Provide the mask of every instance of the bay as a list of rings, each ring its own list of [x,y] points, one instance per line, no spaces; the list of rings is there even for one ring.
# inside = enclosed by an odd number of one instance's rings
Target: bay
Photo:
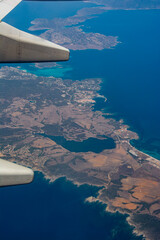
[[[99,153],[106,149],[113,149],[117,146],[112,138],[105,138],[105,136],[100,136],[104,138],[104,139],[93,138],[89,138],[83,141],[71,141],[67,140],[62,136],[53,136],[44,134],[40,134],[43,135],[45,137],[49,138],[66,149],[72,152],[88,152],[90,151],[95,153]]]

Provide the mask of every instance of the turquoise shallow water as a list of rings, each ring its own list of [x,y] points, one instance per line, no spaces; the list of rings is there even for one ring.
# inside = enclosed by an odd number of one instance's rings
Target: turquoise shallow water
[[[160,98],[159,94],[160,84],[159,78],[160,74],[159,64],[160,56],[160,49],[159,45],[160,39],[159,27],[160,21],[160,11],[109,11],[98,18],[87,21],[85,26],[87,30],[99,32],[105,34],[118,36],[121,43],[115,49],[99,51],[95,50],[79,51],[71,51],[71,60],[66,65],[68,69],[72,67],[72,71],[61,71],[65,78],[78,79],[97,77],[101,77],[103,81],[101,93],[107,97],[108,101],[107,103],[98,102],[97,109],[102,109],[114,113],[116,118],[123,118],[130,125],[132,130],[136,131],[140,136],[140,140],[135,143],[137,147],[144,151],[148,151],[158,157],[160,152],[159,146],[160,126],[160,114],[159,110]],[[5,240],[14,239],[27,239],[54,239],[59,240],[63,239],[72,240],[86,239],[113,240],[124,240],[143,239],[136,237],[132,234],[132,229],[126,222],[126,216],[115,214],[105,213],[102,205],[97,203],[91,204],[85,204],[84,199],[89,196],[96,194],[97,188],[85,186],[78,188],[65,180],[61,179],[50,185],[44,180],[42,175],[36,174],[35,182],[27,186],[23,186],[0,189],[0,232],[1,238]],[[24,22],[16,20],[14,13],[7,17],[8,21],[18,27],[24,30],[28,29],[28,23],[36,17],[40,17],[44,11],[43,6],[39,4],[39,11],[35,11],[36,5],[32,9],[27,7],[27,3],[23,3],[23,11],[21,16],[24,20],[23,14],[31,11],[31,15],[25,18]],[[46,13],[45,17],[51,18],[53,12],[60,15],[60,7],[56,13],[56,6],[52,13]],[[68,9],[68,15],[76,12],[76,5],[71,11],[71,3]],[[50,69],[45,69],[41,74],[49,73]],[[29,71],[30,68],[28,64],[22,66]],[[20,10],[19,6],[16,13]],[[34,12],[38,12],[36,16]]]
[[[63,67],[56,67],[48,68],[38,69],[33,66],[35,65],[30,65],[30,67],[27,66],[27,70],[29,72],[38,76],[42,76],[46,77],[53,76],[57,78],[61,78],[65,76],[66,72],[71,71],[72,71],[72,68],[70,67],[66,67],[66,65],[63,69]],[[23,64],[23,67],[20,69],[25,70],[26,70],[26,68],[25,68],[27,64]]]
[[[63,77],[67,71],[71,71],[73,69],[71,68],[53,68],[51,69],[41,69],[37,71],[38,70],[33,71],[33,74],[35,74],[39,76],[50,76],[59,77]]]

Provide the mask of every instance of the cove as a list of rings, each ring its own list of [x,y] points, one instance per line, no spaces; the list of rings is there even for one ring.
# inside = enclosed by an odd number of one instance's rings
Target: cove
[[[54,141],[58,144],[65,148],[66,149],[72,152],[88,152],[90,151],[95,153],[99,153],[106,149],[113,149],[117,146],[116,145],[115,141],[111,138],[100,139],[96,138],[89,138],[85,140],[80,142],[76,141],[68,141],[62,136],[54,136],[43,134],[41,134],[42,136],[47,137]]]

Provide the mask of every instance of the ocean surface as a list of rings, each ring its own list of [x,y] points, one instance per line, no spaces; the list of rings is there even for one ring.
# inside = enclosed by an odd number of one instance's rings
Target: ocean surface
[[[69,62],[60,64],[67,70],[57,74],[66,78],[70,78],[74,80],[81,80],[87,78],[99,77],[103,79],[101,93],[107,97],[108,101],[104,103],[102,100],[97,100],[96,109],[113,113],[113,116],[118,119],[123,118],[130,127],[139,134],[140,140],[132,142],[136,147],[160,159],[160,96],[159,92],[160,88],[160,70],[159,66],[160,58],[160,10],[149,10],[147,11],[109,11],[101,15],[97,18],[86,21],[83,27],[84,30],[102,33],[102,34],[118,36],[120,43],[114,49],[98,51],[99,50],[71,51],[71,58]],[[41,174],[36,173],[35,181],[31,184],[26,186],[0,188],[0,235],[2,240],[17,239],[33,239],[78,240],[82,239],[87,240],[124,240],[143,239],[132,234],[132,229],[126,222],[126,216],[117,213],[111,214],[104,211],[105,207],[98,203],[84,203],[84,199],[89,196],[97,194],[97,188],[87,186],[77,187],[64,179],[60,179],[50,185]],[[70,3],[66,2],[67,11],[59,7],[58,3],[54,3],[55,8],[52,7],[53,12],[46,12],[44,8],[44,3],[40,3],[39,7],[39,11],[35,11],[38,3],[24,3],[12,13],[6,19],[7,22],[26,31],[30,21],[37,17],[65,16],[75,14],[77,9],[84,6],[82,3]],[[31,65],[23,64],[22,69],[31,70]],[[44,69],[46,75],[51,70]],[[19,13],[19,20],[14,16]],[[23,24],[20,19],[24,19]],[[40,74],[43,74],[43,69]]]
[[[63,178],[51,183],[44,179],[42,174],[36,173],[34,182],[29,185],[13,187],[0,188],[0,235],[2,240],[45,240],[94,240],[141,240],[141,237],[135,237],[132,233],[132,228],[126,223],[126,216],[117,213],[113,214],[104,212],[105,206],[98,203],[85,203],[85,198],[92,196],[96,196],[98,188],[85,185],[77,187]]]
[[[44,134],[40,134],[43,135],[45,137],[49,138],[54,141],[59,145],[60,145],[66,149],[72,152],[87,152],[91,151],[95,153],[99,153],[103,151],[105,149],[114,149],[116,146],[115,141],[111,138],[105,138],[105,136],[100,136],[104,138],[104,139],[93,138],[89,138],[80,142],[78,141],[70,141],[66,140],[63,136],[53,136]]]
[[[96,31],[108,35],[118,36],[118,39],[121,43],[117,45],[114,49],[98,51],[94,50],[80,51],[77,55],[77,52],[72,52],[71,63],[73,69],[71,74],[73,79],[81,79],[91,77],[100,77],[103,79],[102,88],[100,92],[106,96],[108,100],[107,103],[103,103],[101,99],[98,103],[99,107],[96,104],[96,109],[101,109],[104,111],[113,113],[115,118],[119,119],[123,118],[133,131],[137,132],[141,138],[137,141],[131,141],[135,146],[141,150],[159,159],[160,159],[160,89],[160,69],[159,65],[160,61],[160,31],[158,30],[160,27],[160,10],[130,11],[116,10],[118,11],[109,11],[103,14],[96,19],[88,20],[84,27],[87,31],[89,24],[89,31]]]

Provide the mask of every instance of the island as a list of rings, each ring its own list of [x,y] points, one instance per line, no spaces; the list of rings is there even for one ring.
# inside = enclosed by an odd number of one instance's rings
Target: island
[[[138,139],[138,135],[134,132],[121,120],[115,120],[111,114],[93,109],[97,98],[103,98],[105,102],[107,99],[100,94],[102,80],[98,78],[79,80],[74,81],[69,79],[62,80],[61,78],[37,76],[19,68],[9,67],[1,67],[0,73],[0,157],[9,161],[18,163],[22,165],[32,167],[34,171],[41,171],[50,182],[61,177],[65,177],[77,185],[86,184],[98,186],[99,190],[97,197],[90,196],[86,201],[91,202],[98,201],[106,205],[106,211],[116,212],[117,211],[128,215],[127,221],[135,227],[134,230],[137,234],[142,234],[147,239],[158,240],[160,237],[160,161],[140,151],[131,145],[130,141],[134,139]],[[83,143],[84,151],[78,151]]]

